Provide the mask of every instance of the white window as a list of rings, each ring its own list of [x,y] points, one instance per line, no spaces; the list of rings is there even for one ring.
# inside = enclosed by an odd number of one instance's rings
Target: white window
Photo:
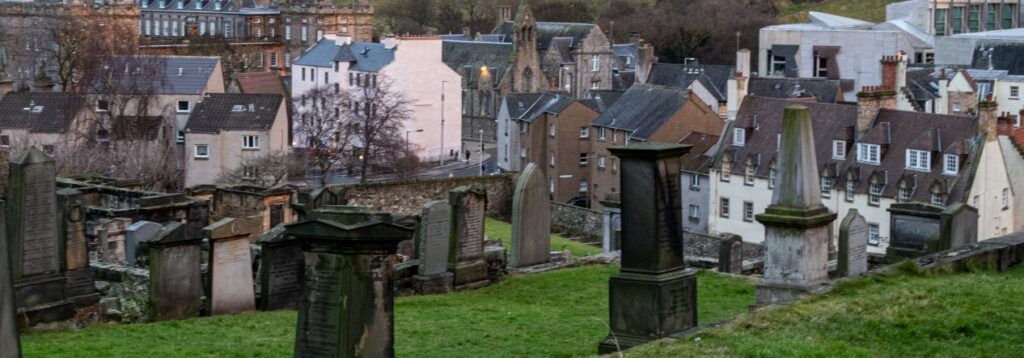
[[[692,219],[698,219],[700,216],[700,207],[697,205],[689,205],[689,217]]]
[[[932,194],[931,195],[931,204],[938,205],[942,205],[944,204],[943,195],[934,193]]]
[[[909,201],[910,197],[910,189],[905,187],[901,187],[897,189],[897,197],[898,201],[902,202],[906,202]]]
[[[600,70],[600,59],[599,55],[592,55],[591,62],[591,68],[592,72],[596,72]]]
[[[874,205],[879,205],[881,196],[882,188],[880,184],[872,183],[869,187],[869,204]]]
[[[289,52],[285,52],[285,67],[290,67],[292,58],[291,57],[291,53]]]
[[[252,136],[246,135],[248,136],[243,136],[243,149],[260,149],[260,136]]]
[[[948,154],[944,156],[944,166],[943,170],[944,174],[951,175],[956,175],[959,170],[959,157],[955,155],[950,155]]]
[[[863,163],[876,164],[876,165],[880,163],[880,146],[876,144],[871,144],[857,143],[857,160]]]
[[[308,30],[307,26],[303,25],[300,30],[300,40],[304,42],[308,40]]]
[[[145,22],[145,35],[150,35],[152,34],[151,29],[152,31],[152,20],[148,19],[146,19]]]
[[[195,153],[195,158],[209,158],[209,149],[208,145],[204,144],[197,144],[199,145],[195,145],[194,155]]]
[[[772,168],[769,171],[769,184],[768,182],[769,189],[773,189],[775,186],[776,181],[777,173],[776,169]]]
[[[831,197],[831,194],[833,182],[833,177],[823,176],[821,179],[821,193],[822,197],[827,199]]]
[[[106,100],[98,100],[96,103],[96,112],[105,112],[109,111],[110,107],[110,102]]]
[[[549,191],[552,193],[556,192],[555,191],[555,184],[553,179],[550,179],[549,182]]]
[[[869,224],[869,238],[868,243],[872,245],[879,245],[880,242],[879,237],[880,230],[878,224]]]
[[[209,35],[212,36],[216,35],[216,23],[214,20],[210,20],[209,23]]]
[[[292,38],[292,34],[291,36],[292,30],[291,32],[292,27],[290,25],[286,25],[284,29],[285,29],[285,40],[290,41]]]
[[[745,144],[745,129],[741,128],[735,128],[733,133],[733,145],[740,146],[744,146]]]
[[[278,59],[277,55],[279,55],[275,52],[271,52],[270,55],[270,66],[273,67],[277,67],[278,65]]]
[[[187,101],[178,101],[177,104],[177,112],[180,113],[186,113],[190,112],[191,108],[190,101],[185,100]]]
[[[690,186],[693,187],[699,187],[700,185],[700,174],[698,173],[691,173],[690,176]]]
[[[752,222],[754,219],[754,210],[753,203],[748,201],[747,201],[743,203],[743,220],[748,222]]]
[[[849,202],[853,202],[854,200],[856,182],[848,179],[846,182],[846,191],[845,189],[846,195],[846,201]]]
[[[599,139],[603,141],[604,140],[606,140],[606,129],[603,127],[599,127],[598,129]]]
[[[581,127],[580,132],[580,138],[589,138],[589,127]]]
[[[1009,90],[1010,94],[1009,95],[1010,99],[1019,99],[1019,96],[1020,90],[1019,86],[1010,86]]]
[[[783,76],[785,71],[786,65],[786,58],[781,56],[771,56],[770,71],[769,75],[774,76]]]
[[[588,192],[588,184],[587,180],[581,180],[579,184],[579,191],[580,193],[584,193]]]
[[[595,90],[599,89],[599,83],[600,82],[595,81],[591,82],[591,88],[589,89]]]
[[[555,165],[555,154],[552,150],[550,153],[549,151],[549,165],[552,167],[556,166]]]
[[[250,166],[243,166],[243,177],[248,178],[258,178],[259,176],[259,169],[258,167]]]
[[[744,171],[744,184],[747,185],[753,185],[754,183],[754,174],[755,168],[751,165],[746,165]]]
[[[233,36],[233,32],[232,23],[228,22],[225,22],[223,28],[224,26],[224,35],[229,38]]]
[[[955,112],[960,112],[961,110],[961,105],[959,102],[956,102],[952,103],[952,111]]]
[[[598,167],[603,169],[604,168],[606,167],[606,157],[604,156],[598,156]]]
[[[613,135],[612,138],[612,143],[617,143],[617,141],[618,133],[614,130],[612,130]]]
[[[199,22],[199,34],[201,35],[205,35],[206,31],[206,23],[204,22]],[[199,3],[198,1],[197,3]]]
[[[549,134],[551,137],[555,137],[556,135],[556,125],[554,124],[550,124],[549,127]]]
[[[184,143],[185,139],[185,135],[184,131],[179,130],[178,132],[177,130],[176,141],[178,143]]]
[[[828,58],[824,57],[815,57],[815,77],[828,77],[828,70],[827,72],[828,64]]]
[[[731,175],[731,162],[727,161],[723,161],[721,167],[721,181],[726,182],[730,181]]]
[[[254,29],[254,37],[262,37],[262,29],[257,27],[257,28]]]
[[[588,153],[580,153],[579,160],[580,167],[581,166],[587,166],[589,163],[589,158]]]
[[[720,216],[724,218],[728,218],[730,209],[729,207],[730,203],[728,198],[722,197],[721,197],[719,202],[720,206]]]
[[[906,153],[906,168],[923,171],[930,171],[930,152],[919,150],[908,149]]]
[[[833,140],[833,146],[832,155],[833,159],[841,160],[845,159],[846,155],[846,142],[841,140]]]
[[[257,58],[256,61],[256,67],[259,68],[263,68],[264,66],[264,54],[263,52],[259,52],[255,54]],[[325,75],[326,77],[326,72]]]
[[[1001,199],[1002,209],[1006,209],[1008,208],[1009,200],[1009,192],[1008,188],[1003,188],[1002,191]]]
[[[528,148],[522,147],[521,148],[520,153],[520,157],[522,158],[526,158],[527,156]]]

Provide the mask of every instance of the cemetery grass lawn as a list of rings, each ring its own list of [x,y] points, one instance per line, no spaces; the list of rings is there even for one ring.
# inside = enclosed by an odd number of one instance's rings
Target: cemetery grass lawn
[[[935,276],[908,274],[886,277],[872,277],[841,285],[836,291],[823,297],[810,298],[796,305],[771,308],[741,317],[727,325],[701,334],[699,343],[692,341],[662,342],[633,351],[630,355],[640,357],[760,356],[785,357],[827,356],[868,357],[934,356],[955,357],[989,356],[994,357],[1020,356],[1024,349],[1024,307],[1020,303],[1020,297],[1024,297],[1024,266],[1007,273],[983,272]]]
[[[594,255],[602,253],[602,248],[571,240],[552,233],[550,243],[551,251],[562,251],[568,249],[573,255],[573,257],[580,257],[590,255]],[[500,239],[506,249],[511,249],[511,224],[491,218],[487,218],[485,230],[487,237],[491,240]]]
[[[596,265],[532,275],[507,277],[499,284],[478,290],[444,295],[408,297],[396,299],[396,356],[401,357],[567,357],[595,355],[598,342],[608,333],[607,281],[619,268],[614,265]],[[31,333],[22,336],[25,357],[244,357],[286,357],[292,354],[296,315],[294,311],[275,311],[132,325],[105,325],[74,331]],[[753,302],[754,287],[751,281],[701,271],[698,280],[699,320],[703,323],[721,320],[745,312]]]

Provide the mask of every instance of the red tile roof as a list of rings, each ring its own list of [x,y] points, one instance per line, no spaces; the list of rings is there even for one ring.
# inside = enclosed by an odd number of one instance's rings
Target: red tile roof
[[[252,73],[244,73],[238,75],[238,81],[242,92],[249,94],[276,94],[288,96],[286,89],[281,79],[277,74],[269,72],[256,72]]]

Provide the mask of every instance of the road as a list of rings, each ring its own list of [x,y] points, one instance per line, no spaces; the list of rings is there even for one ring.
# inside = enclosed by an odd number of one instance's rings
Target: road
[[[451,177],[457,177],[476,176],[480,175],[480,162],[479,151],[473,151],[468,161],[449,162],[440,167],[437,162],[433,163],[427,163],[425,168],[415,176],[419,179],[433,179]],[[357,172],[350,175],[343,170],[335,170],[328,173],[327,180],[327,185],[334,185],[358,183],[360,179]],[[484,161],[485,174],[490,174],[498,172],[496,156],[496,149],[493,144],[485,144]],[[291,181],[292,184],[318,186],[316,173],[311,171],[305,180],[297,180]],[[395,180],[395,176],[391,174],[371,175],[367,178],[367,182],[375,182]],[[466,147],[478,148],[478,144],[471,142],[466,142]]]

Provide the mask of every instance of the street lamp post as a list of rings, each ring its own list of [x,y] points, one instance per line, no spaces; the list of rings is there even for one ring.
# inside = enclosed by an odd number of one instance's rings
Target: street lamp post
[[[409,138],[409,134],[414,132],[418,133],[423,132],[423,129],[419,129],[415,130],[407,131],[405,132],[406,136],[405,147],[406,155],[408,155],[409,149],[409,145],[410,141]],[[443,153],[443,148],[442,151]]]
[[[480,176],[484,176],[484,145],[483,138],[484,130],[482,129],[480,130],[479,131],[480,151],[479,155],[480,159]]]
[[[444,116],[445,108],[445,90],[446,84],[450,81],[444,80],[442,81],[441,102],[441,127],[440,160],[440,166],[443,166],[445,162],[444,142],[445,122]]]

